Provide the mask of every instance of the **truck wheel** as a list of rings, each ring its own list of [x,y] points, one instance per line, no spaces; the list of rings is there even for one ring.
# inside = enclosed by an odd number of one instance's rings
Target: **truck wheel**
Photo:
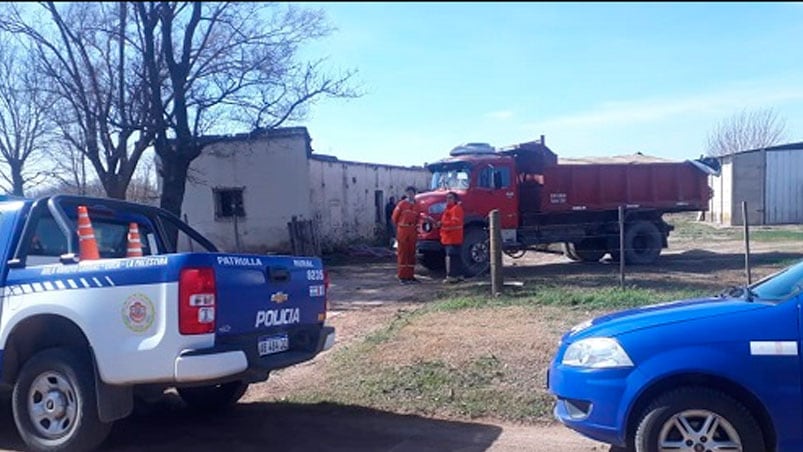
[[[607,252],[604,241],[600,239],[584,239],[574,245],[574,252],[582,262],[598,262]]]
[[[637,452],[649,452],[668,449],[706,451],[725,449],[729,450],[758,451],[766,450],[761,428],[747,409],[740,403],[723,393],[705,388],[686,387],[667,393],[654,401],[646,410],[639,424],[635,438],[635,447]]]
[[[18,430],[23,440],[34,451],[81,451],[92,450],[102,443],[109,434],[112,423],[104,423],[99,420],[95,387],[95,378],[90,359],[86,352],[67,348],[54,348],[38,352],[23,365],[13,389],[12,400],[13,416]]]
[[[465,231],[464,241],[461,250],[464,275],[471,277],[481,274],[489,269],[490,264],[489,239],[488,235],[484,230],[477,227],[472,227]]]
[[[445,269],[445,256],[443,252],[426,252],[420,254],[418,258],[419,263],[424,267],[430,270],[437,271]]]
[[[648,264],[654,262],[660,254],[662,246],[662,237],[660,231],[654,223],[647,221],[639,221],[628,227],[625,233],[625,253],[626,263],[631,264]]]
[[[573,261],[578,262],[582,260],[579,255],[577,255],[575,247],[573,243],[569,242],[563,242],[563,254],[569,259]]]
[[[224,410],[232,407],[245,393],[249,385],[241,381],[235,381],[229,383],[206,386],[177,388],[177,391],[185,403],[192,409],[209,412]]]

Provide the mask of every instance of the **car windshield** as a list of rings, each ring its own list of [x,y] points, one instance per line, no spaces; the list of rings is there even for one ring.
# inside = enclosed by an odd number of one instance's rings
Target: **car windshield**
[[[803,261],[761,280],[750,287],[753,296],[764,301],[782,301],[798,294],[803,290]]]
[[[432,190],[443,189],[468,189],[469,187],[470,174],[468,168],[455,168],[451,169],[445,169],[433,172],[430,189]]]

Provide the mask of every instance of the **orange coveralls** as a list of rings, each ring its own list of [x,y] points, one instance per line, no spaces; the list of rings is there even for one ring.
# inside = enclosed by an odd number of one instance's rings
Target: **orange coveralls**
[[[399,280],[410,280],[414,279],[415,260],[417,232],[417,224],[421,212],[419,208],[415,203],[406,199],[400,201],[395,208],[392,214],[392,220],[397,229],[396,237],[397,239],[397,272]]]
[[[464,237],[464,212],[462,206],[458,203],[448,205],[441,218],[440,240],[445,250],[447,278],[457,278],[462,277],[461,260],[461,247]]]
[[[447,207],[442,216],[441,221],[440,237],[442,245],[447,246],[457,246],[462,245],[464,232],[464,211],[460,204],[456,203],[451,206]]]

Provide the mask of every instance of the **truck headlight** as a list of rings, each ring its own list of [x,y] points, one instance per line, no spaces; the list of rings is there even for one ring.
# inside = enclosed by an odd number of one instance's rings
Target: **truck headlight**
[[[440,203],[435,203],[429,206],[428,210],[429,214],[440,214],[444,212],[446,208],[446,202],[438,202]]]
[[[633,363],[624,350],[615,339],[602,337],[590,338],[580,340],[569,345],[562,359],[562,364],[569,366],[592,368],[632,367]]]

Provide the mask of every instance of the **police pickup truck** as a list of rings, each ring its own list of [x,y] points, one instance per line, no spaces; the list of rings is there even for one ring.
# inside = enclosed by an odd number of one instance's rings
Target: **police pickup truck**
[[[0,385],[12,393],[13,416],[20,435],[31,450],[93,450],[105,440],[113,422],[132,413],[135,396],[174,387],[188,406],[206,409],[224,408],[239,400],[250,383],[267,380],[269,372],[309,360],[334,344],[334,329],[325,325],[327,279],[320,259],[307,257],[242,255],[222,253],[204,237],[165,210],[114,200],[61,195],[34,200],[0,197]],[[78,207],[88,212],[99,259],[82,259],[79,252]],[[142,257],[127,257],[129,227],[137,225]]]

